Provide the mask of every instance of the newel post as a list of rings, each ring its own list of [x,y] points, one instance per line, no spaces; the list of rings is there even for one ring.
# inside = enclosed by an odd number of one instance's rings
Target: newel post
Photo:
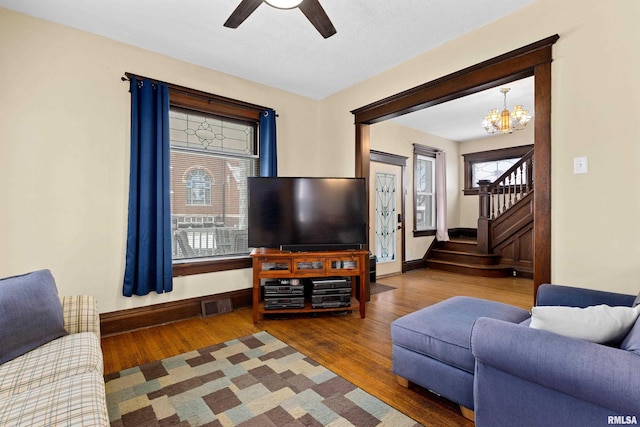
[[[489,180],[481,180],[478,182],[479,186],[479,212],[477,234],[477,240],[478,244],[477,249],[480,254],[489,254],[489,230],[490,208],[490,196],[488,188],[491,183]]]

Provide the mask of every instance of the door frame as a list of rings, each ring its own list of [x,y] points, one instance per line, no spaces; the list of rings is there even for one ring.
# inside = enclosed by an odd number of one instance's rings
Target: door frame
[[[399,155],[373,150],[369,150],[369,158],[370,162],[376,162],[400,166],[401,168],[400,186],[401,190],[401,204],[400,209],[401,219],[400,223],[402,228],[401,231],[401,243],[400,252],[401,272],[406,273],[405,258],[406,245],[405,241],[406,219],[405,203],[406,193],[406,169],[407,157]],[[369,235],[367,232],[367,239]],[[368,185],[368,179],[367,182],[367,189]]]
[[[540,284],[551,282],[551,75],[552,47],[559,38],[557,34],[547,38],[437,79],[396,94],[351,111],[355,118],[355,175],[369,180],[370,146],[370,125],[415,111],[515,81],[527,77],[534,76],[535,90],[534,144],[536,160],[534,168],[536,190],[534,194],[534,299]]]

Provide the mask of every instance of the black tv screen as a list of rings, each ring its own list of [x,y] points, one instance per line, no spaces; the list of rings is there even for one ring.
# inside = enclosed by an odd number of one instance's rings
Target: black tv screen
[[[366,230],[367,216],[365,180],[361,178],[270,177],[249,177],[248,182],[249,198],[248,241],[249,247],[272,247],[287,250],[313,250],[360,249],[366,242]]]

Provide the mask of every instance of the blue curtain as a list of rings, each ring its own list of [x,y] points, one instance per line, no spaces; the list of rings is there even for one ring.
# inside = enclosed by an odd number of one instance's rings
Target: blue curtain
[[[277,177],[277,159],[276,136],[276,115],[275,111],[271,109],[263,110],[260,116],[259,141],[260,165],[260,176],[267,177]]]
[[[169,98],[167,85],[150,81],[145,79],[139,80],[131,76],[130,86],[131,98],[131,147],[129,201],[126,263],[123,290],[124,296],[145,295],[152,291],[159,293],[172,291],[172,267],[171,234],[169,142]]]

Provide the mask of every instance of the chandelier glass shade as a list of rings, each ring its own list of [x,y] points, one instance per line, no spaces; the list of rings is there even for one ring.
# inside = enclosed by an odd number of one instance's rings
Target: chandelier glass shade
[[[482,122],[482,125],[489,134],[500,133],[505,133],[509,134],[517,130],[522,130],[531,119],[531,115],[524,109],[522,105],[516,105],[511,113],[508,109],[506,101],[507,94],[511,88],[503,88],[499,90],[504,95],[504,103],[503,110],[491,109]]]
[[[302,4],[302,0],[265,0],[266,3],[275,8],[282,9],[291,9],[297,7],[301,2]]]

